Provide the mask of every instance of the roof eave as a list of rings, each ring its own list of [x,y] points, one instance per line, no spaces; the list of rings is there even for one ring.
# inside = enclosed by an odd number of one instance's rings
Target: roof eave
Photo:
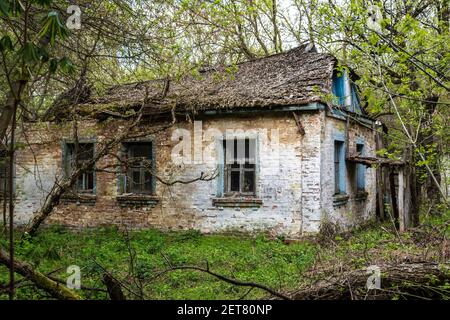
[[[310,103],[290,105],[276,105],[268,107],[236,107],[228,109],[211,109],[205,110],[200,112],[205,115],[214,115],[237,114],[245,114],[258,112],[259,113],[282,112],[307,111],[311,111],[324,110],[325,106],[319,102],[310,102]]]

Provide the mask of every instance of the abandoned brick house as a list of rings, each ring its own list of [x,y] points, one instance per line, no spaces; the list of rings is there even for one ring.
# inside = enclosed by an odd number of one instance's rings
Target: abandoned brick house
[[[196,229],[206,233],[236,231],[254,232],[261,231],[293,238],[318,231],[323,221],[332,221],[346,228],[365,222],[375,217],[376,205],[376,169],[350,161],[349,155],[375,156],[375,121],[367,115],[359,100],[352,73],[345,71],[339,72],[336,59],[330,55],[317,52],[314,48],[302,46],[287,52],[239,64],[235,69],[225,72],[220,68],[201,71],[199,75],[186,77],[180,81],[155,80],[115,86],[102,95],[86,94],[74,106],[62,99],[53,107],[46,122],[28,123],[20,133],[20,139],[31,147],[17,151],[15,168],[14,187],[16,206],[16,222],[25,224],[33,217],[56,181],[60,182],[70,173],[74,156],[80,164],[93,158],[101,144],[123,132],[134,118],[132,110],[142,110],[142,118],[130,137],[113,146],[92,166],[78,177],[73,187],[64,194],[46,222],[74,227],[113,225],[141,228],[153,227],[165,230]],[[69,110],[77,110],[77,144],[74,139],[74,124],[68,120],[60,121]],[[191,141],[192,147],[182,149],[179,155],[183,161],[174,161],[172,154],[179,144]],[[228,157],[227,148],[235,150],[237,145],[244,146],[240,158],[233,152],[232,161],[225,161]],[[204,151],[212,145],[211,156],[215,161],[206,161],[195,155]],[[133,160],[131,165],[123,167],[120,160],[123,156]],[[184,128],[184,137],[174,139],[174,132]]]

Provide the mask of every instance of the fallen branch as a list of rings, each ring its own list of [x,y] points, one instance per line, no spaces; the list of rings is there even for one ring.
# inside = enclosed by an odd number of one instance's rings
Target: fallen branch
[[[97,292],[107,293],[108,292],[106,289],[91,287],[89,287],[81,285],[80,290],[83,290]],[[47,276],[48,278],[56,282],[61,284],[65,284],[66,283],[64,280],[48,275]]]
[[[193,270],[203,272],[215,277],[225,282],[238,286],[257,288],[265,291],[278,298],[285,300],[290,300],[292,298],[271,288],[261,284],[253,282],[247,282],[238,280],[233,278],[229,278],[223,275],[214,272],[209,269],[209,265],[207,265],[207,268],[204,268],[196,266],[171,266],[167,269],[161,272],[156,276],[158,277],[166,273],[177,270]]]
[[[119,286],[135,296],[144,301],[146,297],[142,294],[137,293],[115,277],[105,268],[93,258],[92,257],[92,261],[103,271],[103,281],[102,281],[107,287],[109,295],[110,293],[111,295],[111,290],[113,286],[119,285]],[[118,297],[118,295],[114,295],[114,297],[110,295],[110,297],[112,300],[116,297]],[[121,300],[125,300],[125,297],[122,292],[123,299],[119,299]],[[116,292],[114,294],[118,291],[115,288]]]
[[[440,265],[436,263],[410,263],[406,264],[379,266],[381,273],[381,282],[380,289],[367,289],[366,284],[370,274],[367,269],[362,269],[344,272],[334,275],[327,274],[327,279],[321,279],[308,286],[294,292],[292,294],[293,299],[300,300],[319,300],[374,299],[387,299],[391,298],[395,295],[416,299],[437,299],[450,296],[450,290],[438,287],[444,284],[450,280],[449,265]]]
[[[76,294],[72,291],[41,273],[35,270],[28,264],[24,262],[19,261],[16,259],[13,264],[15,272],[16,272],[32,282],[35,286],[43,290],[49,294],[54,298],[62,300],[80,300],[81,298]],[[0,248],[0,263],[10,268],[10,261],[8,253],[4,250]]]

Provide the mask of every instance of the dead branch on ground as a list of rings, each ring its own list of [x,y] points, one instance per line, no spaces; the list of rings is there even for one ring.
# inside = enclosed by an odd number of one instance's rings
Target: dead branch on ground
[[[325,276],[311,284],[291,293],[293,299],[300,300],[342,300],[389,299],[396,295],[408,299],[435,299],[450,296],[450,291],[442,286],[450,280],[449,268],[449,264],[440,265],[436,263],[422,262],[424,263],[410,263],[404,264],[379,266],[381,273],[380,277],[381,281],[380,289],[372,289],[368,290],[366,285],[371,272],[366,268],[352,271],[345,271],[338,273]]]
[[[79,300],[81,299],[77,294],[70,290],[66,287],[53,280],[41,273],[33,269],[33,267],[26,263],[19,260],[15,259],[13,263],[14,263],[14,270],[21,275],[32,282],[35,286],[43,290],[49,294],[54,298],[62,300]],[[8,267],[9,267],[11,263],[9,256],[7,252],[0,248],[0,263]]]

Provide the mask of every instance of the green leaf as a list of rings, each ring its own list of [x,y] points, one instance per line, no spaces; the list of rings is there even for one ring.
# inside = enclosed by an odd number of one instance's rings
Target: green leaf
[[[44,7],[49,7],[51,5],[52,1],[53,0],[33,0],[33,2]]]
[[[7,3],[9,2],[8,8],[9,6],[8,14],[9,16],[18,17],[25,11],[25,8],[21,1],[17,0],[9,0],[11,1],[6,1]],[[4,1],[5,0],[0,0],[0,1]]]
[[[7,2],[4,0],[0,0],[0,16],[8,16],[9,14],[9,7],[8,2]]]
[[[38,55],[42,61],[42,62],[46,63],[45,62],[49,61],[49,55],[48,51],[44,48],[43,47],[39,47],[38,50]]]
[[[37,47],[34,43],[28,42],[18,51],[19,56],[21,56],[23,61],[27,64],[29,65],[37,62],[42,54],[39,47]]]
[[[71,74],[72,73],[75,71],[75,67],[71,61],[71,60],[66,57],[64,57],[59,61],[59,65],[62,71],[65,73]]]
[[[0,39],[0,50],[1,52],[6,51],[12,51],[13,49],[13,45],[11,40],[9,36],[6,35]]]
[[[64,40],[68,34],[68,31],[65,26],[60,21],[58,12],[54,11],[50,11],[43,21],[43,25],[38,35],[40,37],[49,36],[51,45],[54,45],[57,36]]]
[[[49,67],[49,72],[52,74],[56,72],[58,65],[58,60],[55,58],[54,58],[50,60]]]

